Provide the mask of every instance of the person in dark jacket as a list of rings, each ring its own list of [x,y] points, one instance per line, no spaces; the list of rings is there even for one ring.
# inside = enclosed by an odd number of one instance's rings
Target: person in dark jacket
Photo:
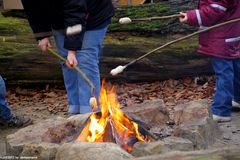
[[[31,119],[27,117],[23,116],[17,116],[12,113],[8,105],[7,101],[5,97],[6,97],[6,88],[5,83],[3,79],[0,74],[0,127],[1,129],[7,127],[23,127],[32,123]]]
[[[216,92],[212,106],[213,120],[220,122],[231,121],[231,111],[232,107],[240,107],[240,23],[233,24],[222,27],[203,33],[199,37],[199,47],[198,52],[207,55],[211,56],[212,65],[216,75]],[[181,13],[180,22],[185,22],[192,26],[198,26],[202,29],[209,26],[236,18],[240,18],[240,0],[199,0],[199,9],[189,11],[185,13]]]
[[[99,98],[100,86],[100,76],[98,64],[99,62],[98,58],[103,40],[106,34],[107,28],[111,21],[111,18],[114,14],[114,9],[111,0],[22,0],[23,5],[31,27],[34,33],[49,33],[54,29],[56,46],[58,51],[62,56],[67,57],[67,62],[61,62],[63,73],[65,86],[67,91],[69,107],[69,113],[73,114],[86,113],[93,111],[89,105],[90,93],[90,87],[81,76],[76,71],[72,69],[74,66],[78,65],[92,82],[95,86],[95,96]],[[63,30],[70,26],[78,25],[81,24],[82,28],[82,32],[78,34],[70,36],[66,36],[58,31]],[[49,37],[45,36],[36,38],[39,40],[39,47],[46,52],[48,47],[52,47]]]

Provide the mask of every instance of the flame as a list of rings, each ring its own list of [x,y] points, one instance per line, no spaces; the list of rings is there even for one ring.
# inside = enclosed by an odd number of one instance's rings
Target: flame
[[[118,102],[115,90],[115,86],[107,90],[103,87],[105,87],[105,81],[103,81],[102,84],[100,95],[101,116],[97,115],[96,113],[92,113],[90,117],[90,121],[88,122],[91,124],[86,125],[84,129],[87,133],[82,132],[79,136],[77,140],[79,141],[96,142],[103,142],[103,138],[106,131],[106,128],[109,123],[111,124],[114,138],[117,144],[121,145],[125,150],[131,151],[132,147],[127,144],[131,139],[132,138],[138,139],[136,140],[139,141],[144,141],[144,139],[140,134],[138,130],[138,124],[132,121],[127,117],[124,114],[120,108],[120,103]],[[87,137],[83,137],[86,133]]]

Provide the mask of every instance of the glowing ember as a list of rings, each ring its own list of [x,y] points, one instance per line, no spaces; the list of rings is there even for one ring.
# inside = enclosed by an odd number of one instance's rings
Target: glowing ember
[[[140,134],[138,130],[138,124],[137,124],[126,117],[122,111],[121,111],[119,102],[117,100],[114,87],[108,90],[105,89],[105,81],[103,81],[101,89],[100,98],[101,114],[92,113],[88,122],[85,127],[82,131],[77,140],[79,141],[94,142],[103,142],[104,140],[104,135],[108,132],[106,128],[110,123],[112,131],[112,135],[116,143],[118,144],[128,151],[132,151],[132,146],[130,145],[131,141],[144,141],[143,137]]]

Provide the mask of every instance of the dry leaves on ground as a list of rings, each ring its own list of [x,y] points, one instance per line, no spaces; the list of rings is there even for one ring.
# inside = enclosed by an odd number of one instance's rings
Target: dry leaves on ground
[[[207,77],[187,78],[176,80],[172,80],[172,79],[160,82],[148,83],[136,83],[116,84],[117,94],[121,105],[127,107],[137,103],[141,103],[146,100],[163,99],[166,105],[169,109],[173,108],[176,104],[181,103],[185,103],[193,100],[204,99],[211,99],[214,92],[215,80],[213,76]],[[8,100],[9,104],[15,107],[30,108],[34,111],[47,111],[51,114],[56,114],[59,112],[67,112],[67,98],[66,91],[62,88],[51,87],[50,88],[48,84],[45,89],[27,89],[18,87],[16,88],[10,88],[8,91]]]

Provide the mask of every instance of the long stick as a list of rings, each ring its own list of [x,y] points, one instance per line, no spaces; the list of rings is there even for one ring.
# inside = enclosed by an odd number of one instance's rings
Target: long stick
[[[173,14],[175,15],[170,15],[166,16],[156,17],[142,18],[132,19],[128,17],[124,17],[119,19],[119,23],[122,24],[129,24],[136,21],[147,21],[160,20],[173,18],[177,18],[183,16],[180,14]]]
[[[21,35],[5,36],[0,36],[0,41],[4,41],[2,42],[8,41],[23,40],[33,40],[37,38],[44,37],[48,37],[54,35],[56,35],[52,33],[54,32],[44,32],[40,33],[30,34],[25,35]]]
[[[164,48],[181,41],[185,40],[194,36],[211,30],[214,29],[227,25],[238,22],[240,22],[240,18],[235,19],[231,20],[221,23],[215,25],[193,33],[188,35],[172,41],[165,44],[149,52],[134,60],[123,66],[119,66],[112,70],[111,71],[110,73],[114,76],[120,73],[129,66],[144,58],[149,55],[159,50]]]
[[[94,85],[85,74],[78,66],[75,66],[74,68],[83,78],[89,85],[91,88],[91,96],[93,96],[93,94],[95,87]],[[65,62],[66,62],[66,58],[63,57],[57,53],[57,52],[50,48],[47,49],[51,52],[49,53],[51,53],[57,57],[61,60]]]
[[[82,30],[82,26],[81,24],[77,24],[77,25],[67,27],[66,29],[55,30],[47,32],[33,33],[35,34],[22,35],[6,36],[0,36],[0,40],[4,42],[8,40],[12,40],[27,39],[34,39],[43,37],[47,37],[55,35],[58,35],[60,33],[64,35],[69,36],[77,34],[81,32]]]
[[[154,17],[144,18],[132,19],[132,21],[148,21],[157,20],[168,19],[173,18],[177,18],[181,17],[181,14],[173,14],[175,15],[164,16],[158,17]]]

